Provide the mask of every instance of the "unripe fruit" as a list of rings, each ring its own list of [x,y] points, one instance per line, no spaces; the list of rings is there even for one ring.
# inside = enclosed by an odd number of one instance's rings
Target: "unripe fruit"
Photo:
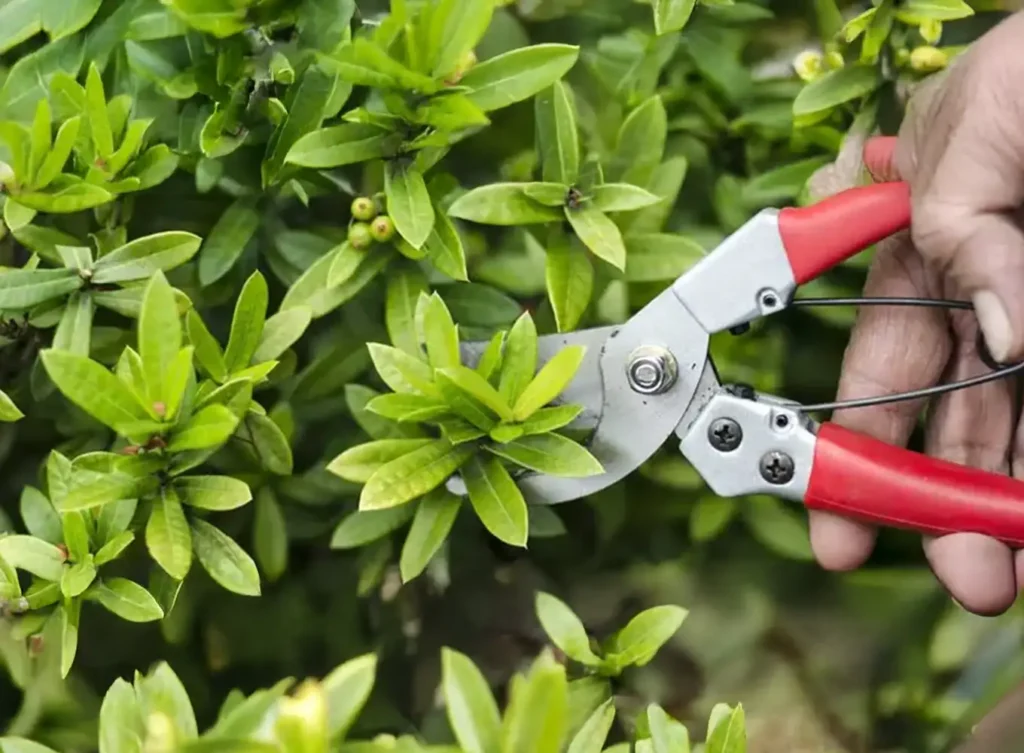
[[[375,203],[372,199],[365,197],[358,197],[351,203],[351,214],[357,220],[367,222],[373,219],[377,214],[377,208]]]
[[[936,45],[941,38],[943,27],[942,22],[937,20],[930,19],[923,22],[919,28],[919,32],[923,40],[930,45]]]
[[[921,46],[912,51],[910,57],[910,65],[912,69],[918,72],[933,72],[945,68],[948,63],[948,55],[943,51],[931,46]]]
[[[348,242],[353,248],[360,249],[368,248],[371,244],[373,239],[369,225],[363,222],[358,222],[351,225],[348,232]]]
[[[809,50],[799,54],[795,59],[793,64],[796,74],[803,80],[808,82],[817,78],[821,73],[823,68],[824,58],[822,54],[816,51]]]
[[[370,226],[370,232],[372,237],[375,241],[383,243],[391,240],[395,234],[395,227],[393,221],[386,215],[381,215],[374,219]]]

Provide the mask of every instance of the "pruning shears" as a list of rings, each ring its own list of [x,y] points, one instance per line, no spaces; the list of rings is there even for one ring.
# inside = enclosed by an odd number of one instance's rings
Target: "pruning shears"
[[[591,431],[588,449],[605,467],[602,474],[579,479],[532,473],[517,479],[526,499],[532,504],[556,504],[593,494],[624,478],[646,461],[674,434],[681,452],[717,495],[727,497],[767,494],[882,526],[909,529],[932,535],[973,531],[1024,547],[1024,482],[930,457],[862,435],[831,422],[817,423],[799,403],[721,383],[709,350],[709,339],[716,333],[741,328],[760,317],[776,314],[791,306],[797,288],[881,240],[911,226],[910,188],[904,181],[856,187],[808,207],[762,210],[624,324],[539,338],[539,362],[544,363],[567,345],[584,345],[584,362],[561,398],[585,408],[572,426]],[[463,360],[474,364],[483,351],[484,343],[464,343]]]

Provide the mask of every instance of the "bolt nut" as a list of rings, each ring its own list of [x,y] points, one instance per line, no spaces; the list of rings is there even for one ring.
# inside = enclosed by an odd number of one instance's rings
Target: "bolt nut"
[[[708,439],[713,448],[721,452],[733,452],[742,444],[743,433],[739,423],[730,418],[720,418],[713,421],[708,430]]]
[[[788,483],[793,479],[795,472],[795,464],[791,456],[781,451],[770,451],[761,458],[759,465],[760,474],[764,480],[773,485],[783,485]]]
[[[627,367],[627,379],[631,388],[637,393],[652,395],[664,393],[673,386],[678,374],[678,368],[675,359],[669,351],[661,347],[649,346],[643,346],[634,351],[631,355]]]

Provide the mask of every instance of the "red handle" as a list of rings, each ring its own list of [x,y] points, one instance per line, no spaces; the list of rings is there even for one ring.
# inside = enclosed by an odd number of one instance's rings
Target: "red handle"
[[[854,188],[831,197],[809,207],[782,209],[779,214],[779,229],[796,284],[803,284],[881,240],[910,226],[911,209],[909,184],[903,182],[889,182]]]
[[[974,532],[988,535],[1013,546],[1024,546],[1024,482],[922,455],[851,431],[833,423],[825,423],[819,429],[805,502],[808,508],[827,511],[882,526],[912,529],[925,534],[938,535],[960,532]]]

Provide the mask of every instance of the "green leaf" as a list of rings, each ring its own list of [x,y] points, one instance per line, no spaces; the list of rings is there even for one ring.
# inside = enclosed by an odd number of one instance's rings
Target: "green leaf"
[[[343,739],[366,703],[373,687],[377,665],[376,655],[367,654],[347,661],[335,669],[324,678],[322,687],[327,699],[328,735],[333,740]]]
[[[114,153],[114,145],[111,124],[109,119],[105,92],[99,69],[93,62],[89,67],[86,79],[85,90],[86,97],[85,110],[91,138],[99,158],[108,159]]]
[[[134,753],[139,750],[139,739],[145,734],[138,701],[133,687],[121,677],[115,679],[103,698],[99,713],[99,728],[98,733],[100,753]]]
[[[358,510],[345,517],[334,530],[330,544],[331,549],[345,550],[358,548],[384,537],[402,526],[412,518],[414,511],[413,506],[406,505],[398,507],[378,510]]]
[[[77,653],[79,630],[81,599],[72,599],[64,602],[58,609],[60,615],[61,635],[60,667],[62,678],[67,678]]]
[[[496,110],[527,99],[552,85],[563,77],[575,64],[579,55],[579,48],[571,45],[546,43],[514,49],[489,59],[475,66],[462,78],[460,85],[468,90],[468,97],[477,107],[486,112]]]
[[[896,17],[905,24],[919,25],[927,21],[953,21],[974,15],[974,9],[968,4],[962,0],[906,0],[899,4]]]
[[[286,102],[287,116],[271,137],[261,169],[263,186],[266,187],[277,181],[288,154],[301,137],[319,128],[333,103],[340,109],[339,98],[343,104],[351,90],[351,85],[343,82],[337,74],[334,62],[321,59],[310,64],[305,68],[299,81],[290,87]]]
[[[301,338],[308,328],[312,320],[312,313],[310,309],[305,307],[299,307],[280,312],[268,318],[264,324],[260,339],[250,362],[257,364],[278,359]]]
[[[199,282],[205,287],[214,284],[226,275],[235,265],[241,257],[246,247],[254,237],[260,225],[261,219],[256,202],[252,198],[244,197],[235,200],[220,217],[199,251],[198,264]]]
[[[114,614],[130,622],[141,623],[155,621],[163,618],[164,612],[154,597],[145,588],[130,580],[115,577],[101,580],[92,585],[86,594],[86,598],[98,603]]]
[[[286,476],[292,473],[294,461],[289,441],[279,426],[268,416],[250,413],[245,419],[243,426],[243,434],[247,436],[262,467],[270,473],[281,476]]]
[[[584,346],[567,346],[561,350],[543,366],[516,401],[513,408],[514,420],[525,421],[534,413],[554,400],[573,380],[582,362],[585,352]]]
[[[182,347],[182,327],[172,288],[161,271],[156,271],[149,282],[144,293],[138,325],[139,350],[151,399],[168,403],[174,398],[168,391],[165,385],[170,368]]]
[[[568,690],[565,669],[555,661],[549,650],[545,650],[534,662],[527,676],[513,687],[503,723],[501,750],[507,753],[557,753],[562,749],[567,731]]]
[[[620,669],[630,666],[642,667],[651,661],[659,650],[678,630],[687,615],[687,610],[677,606],[667,605],[647,609],[636,616],[614,636],[607,649],[606,662]]]
[[[411,355],[419,356],[421,352],[416,329],[416,306],[421,293],[426,293],[428,286],[427,278],[419,268],[409,263],[405,263],[390,271],[387,277],[386,290],[385,321],[387,331],[393,345]]]
[[[0,310],[9,311],[25,310],[55,298],[64,296],[82,287],[84,282],[75,270],[63,268],[64,269],[47,269],[0,271]]]
[[[416,507],[415,516],[402,548],[400,560],[400,571],[403,582],[407,583],[420,575],[443,545],[454,524],[461,505],[461,498],[443,489],[437,489],[424,496]]]
[[[476,47],[490,24],[494,10],[494,0],[439,0],[429,15],[431,23],[428,44],[432,54],[432,75],[436,78],[444,78],[455,72],[465,55]]]
[[[549,433],[523,437],[501,444],[487,445],[488,451],[511,462],[539,473],[568,478],[580,478],[602,474],[604,470],[599,461],[583,447],[571,439],[558,434]]]
[[[252,501],[252,493],[248,485],[239,479],[228,476],[185,476],[174,480],[173,485],[182,502],[195,508],[218,511],[237,509]]]
[[[443,299],[435,292],[424,300],[422,325],[427,354],[431,365],[434,369],[453,369],[457,372],[461,364],[458,330]],[[459,381],[450,374],[448,375],[455,381]]]
[[[615,151],[609,166],[609,177],[618,182],[647,187],[661,164],[665,155],[668,121],[666,110],[660,95],[655,94],[649,97],[630,112],[619,130]]]
[[[690,516],[690,535],[696,541],[709,541],[721,533],[738,512],[739,508],[735,500],[721,498],[713,496],[705,496],[698,500]]]
[[[570,742],[567,753],[601,753],[615,718],[616,711],[613,699],[608,699],[601,704],[589,717]]]
[[[50,349],[43,351],[40,356],[47,373],[56,386],[68,399],[97,420],[116,431],[120,428],[149,420],[149,414],[120,379],[98,363],[79,355]]]
[[[460,365],[437,371],[438,377],[450,381],[452,385],[466,393],[496,415],[503,421],[511,421],[513,417],[511,408],[506,398],[501,394],[479,373]]]
[[[654,23],[656,34],[661,35],[668,34],[682,30],[689,20],[697,0],[654,0],[653,4],[654,12]]]
[[[216,404],[205,406],[193,415],[187,424],[172,435],[168,448],[172,452],[184,452],[190,450],[205,450],[219,446],[228,440],[238,426],[239,419],[231,410],[223,405]]]
[[[661,198],[638,186],[625,183],[605,183],[593,189],[591,199],[593,206],[603,212],[629,212],[652,206],[660,202]]]
[[[627,282],[650,283],[673,281],[701,260],[705,254],[703,248],[696,242],[682,235],[672,234],[651,233],[626,236],[625,244],[628,250],[625,272]]]
[[[414,393],[436,396],[437,390],[433,383],[433,373],[426,363],[396,348],[376,343],[369,343],[367,347],[374,365],[381,379],[395,392]]]
[[[135,539],[135,534],[130,531],[122,531],[114,536],[98,550],[95,556],[95,564],[99,567],[117,559],[124,551]],[[111,509],[112,505],[106,505],[103,510]]]
[[[62,574],[65,557],[57,546],[29,535],[15,534],[0,536],[0,558],[10,566],[49,581],[60,581]]]
[[[441,651],[442,667],[442,691],[444,695],[446,714],[460,748],[467,753],[490,753],[497,750],[501,734],[501,721],[499,709],[489,686],[483,675],[469,657],[451,648],[443,647]]]
[[[26,207],[42,212],[58,214],[69,214],[100,206],[114,200],[115,196],[104,188],[63,173],[55,179],[46,192],[23,192],[18,194],[18,203]]]
[[[657,704],[650,704],[647,710],[647,719],[653,746],[653,753],[690,753],[690,744],[688,732],[685,726],[674,720]]]
[[[580,147],[577,125],[576,110],[571,91],[563,81],[559,80],[536,96],[535,113],[538,149],[542,166],[543,181],[574,185],[580,174]]]
[[[592,264],[580,242],[575,237],[561,235],[548,245],[546,257],[545,272],[547,294],[553,310],[558,331],[567,332],[576,329],[588,307],[594,291],[594,270]]]
[[[441,485],[475,453],[475,448],[464,446],[454,446],[445,439],[438,439],[386,463],[376,470],[363,487],[359,504],[361,510],[381,509],[398,506],[424,495]]]
[[[286,163],[304,167],[321,169],[338,167],[386,157],[395,145],[396,139],[394,135],[376,126],[358,123],[343,123],[307,133],[296,141],[286,156]]]
[[[19,503],[19,510],[21,518],[28,532],[35,537],[54,544],[59,544],[62,540],[62,530],[60,517],[47,497],[37,488],[27,485],[22,487]]]
[[[138,238],[104,255],[95,263],[92,280],[95,284],[105,284],[146,279],[159,270],[166,271],[176,268],[191,260],[199,249],[202,241],[199,237],[189,232],[167,231]]]
[[[229,339],[225,353],[225,362],[229,373],[236,373],[249,366],[261,338],[267,311],[269,292],[265,278],[257,271],[248,278],[239,295],[233,316]]]
[[[62,123],[53,144],[41,163],[32,180],[32,189],[38,191],[44,189],[60,175],[70,156],[73,147],[77,140],[81,123],[81,116],[75,116]]]
[[[401,422],[423,422],[452,412],[449,406],[443,399],[413,394],[396,394],[379,395],[368,402],[366,408],[379,416]]]
[[[192,538],[187,520],[177,495],[173,490],[165,489],[153,502],[153,506],[145,530],[146,545],[152,557],[166,573],[176,580],[183,580],[188,573],[192,563]]]
[[[626,263],[626,248],[619,228],[605,213],[592,204],[585,204],[576,209],[566,208],[565,215],[579,239],[596,256],[619,270],[624,270]]]
[[[495,183],[473,189],[459,197],[448,209],[449,216],[482,224],[509,226],[556,222],[562,219],[562,210],[544,205],[528,197],[524,191],[524,186],[531,184],[515,183]]]
[[[468,275],[466,263],[466,253],[459,232],[449,217],[449,213],[439,209],[435,204],[435,222],[430,234],[423,248],[427,258],[438,271],[457,281],[468,281]]]
[[[65,599],[73,599],[81,595],[95,579],[97,572],[95,564],[91,561],[85,560],[64,568],[60,584],[62,594]]]
[[[746,753],[747,743],[745,720],[745,714],[742,705],[738,705],[735,709],[716,707],[712,712],[712,717],[718,716],[716,723],[710,729],[704,749],[706,753]],[[716,715],[715,711],[721,711],[725,713]]]
[[[259,573],[254,561],[236,542],[219,529],[204,520],[197,519],[192,522],[192,541],[196,557],[214,581],[233,593],[249,596],[259,596],[261,591]]]
[[[757,496],[748,499],[742,510],[744,519],[754,536],[764,545],[782,556],[792,559],[807,561],[813,560],[806,520],[775,497]]]
[[[136,692],[144,718],[158,712],[168,717],[177,732],[176,736],[180,743],[195,739],[198,735],[194,711],[186,689],[178,677],[166,662],[161,662],[144,677],[136,676],[135,684]]]
[[[223,352],[220,345],[209,331],[197,311],[193,308],[188,311],[185,322],[187,337],[193,347],[196,360],[215,381],[222,382],[228,378],[228,372]]]
[[[0,390],[0,421],[5,422],[14,422],[19,420],[25,416],[22,412],[6,393]]]
[[[402,438],[400,439],[381,439],[352,447],[340,454],[327,465],[327,470],[343,479],[356,483],[366,483],[379,470],[385,465],[406,455],[434,444],[436,440],[425,438]]]
[[[81,356],[87,356],[90,351],[94,311],[93,296],[84,292],[76,292],[71,294],[55,331],[52,346],[56,350],[66,351]]]
[[[597,666],[601,660],[595,655],[590,646],[590,640],[583,624],[568,605],[552,595],[538,591],[535,602],[536,613],[545,632],[555,645],[565,653],[568,657],[588,666]]]
[[[510,330],[505,345],[498,390],[502,398],[513,406],[536,374],[538,356],[537,333],[535,323],[527,311],[520,316]]]
[[[831,71],[809,83],[798,94],[793,104],[793,112],[795,116],[807,115],[827,111],[835,107],[865,96],[874,91],[881,83],[876,66],[864,64],[851,64],[845,67]]]
[[[387,200],[387,210],[399,234],[414,248],[419,249],[425,244],[435,223],[435,211],[422,174],[412,166],[405,166],[390,160],[385,166],[385,192]]]
[[[512,546],[525,547],[528,535],[528,511],[524,498],[509,473],[496,457],[476,456],[462,468],[462,474],[472,506],[483,524],[496,538]]]
[[[58,509],[62,512],[84,511],[122,500],[135,498],[140,493],[142,484],[139,478],[117,472],[99,476],[81,484],[74,485],[57,502]]]
[[[253,529],[254,550],[257,562],[266,579],[272,582],[278,580],[287,569],[289,554],[289,538],[287,524],[283,511],[271,487],[263,487],[256,493],[255,504],[255,519]]]

